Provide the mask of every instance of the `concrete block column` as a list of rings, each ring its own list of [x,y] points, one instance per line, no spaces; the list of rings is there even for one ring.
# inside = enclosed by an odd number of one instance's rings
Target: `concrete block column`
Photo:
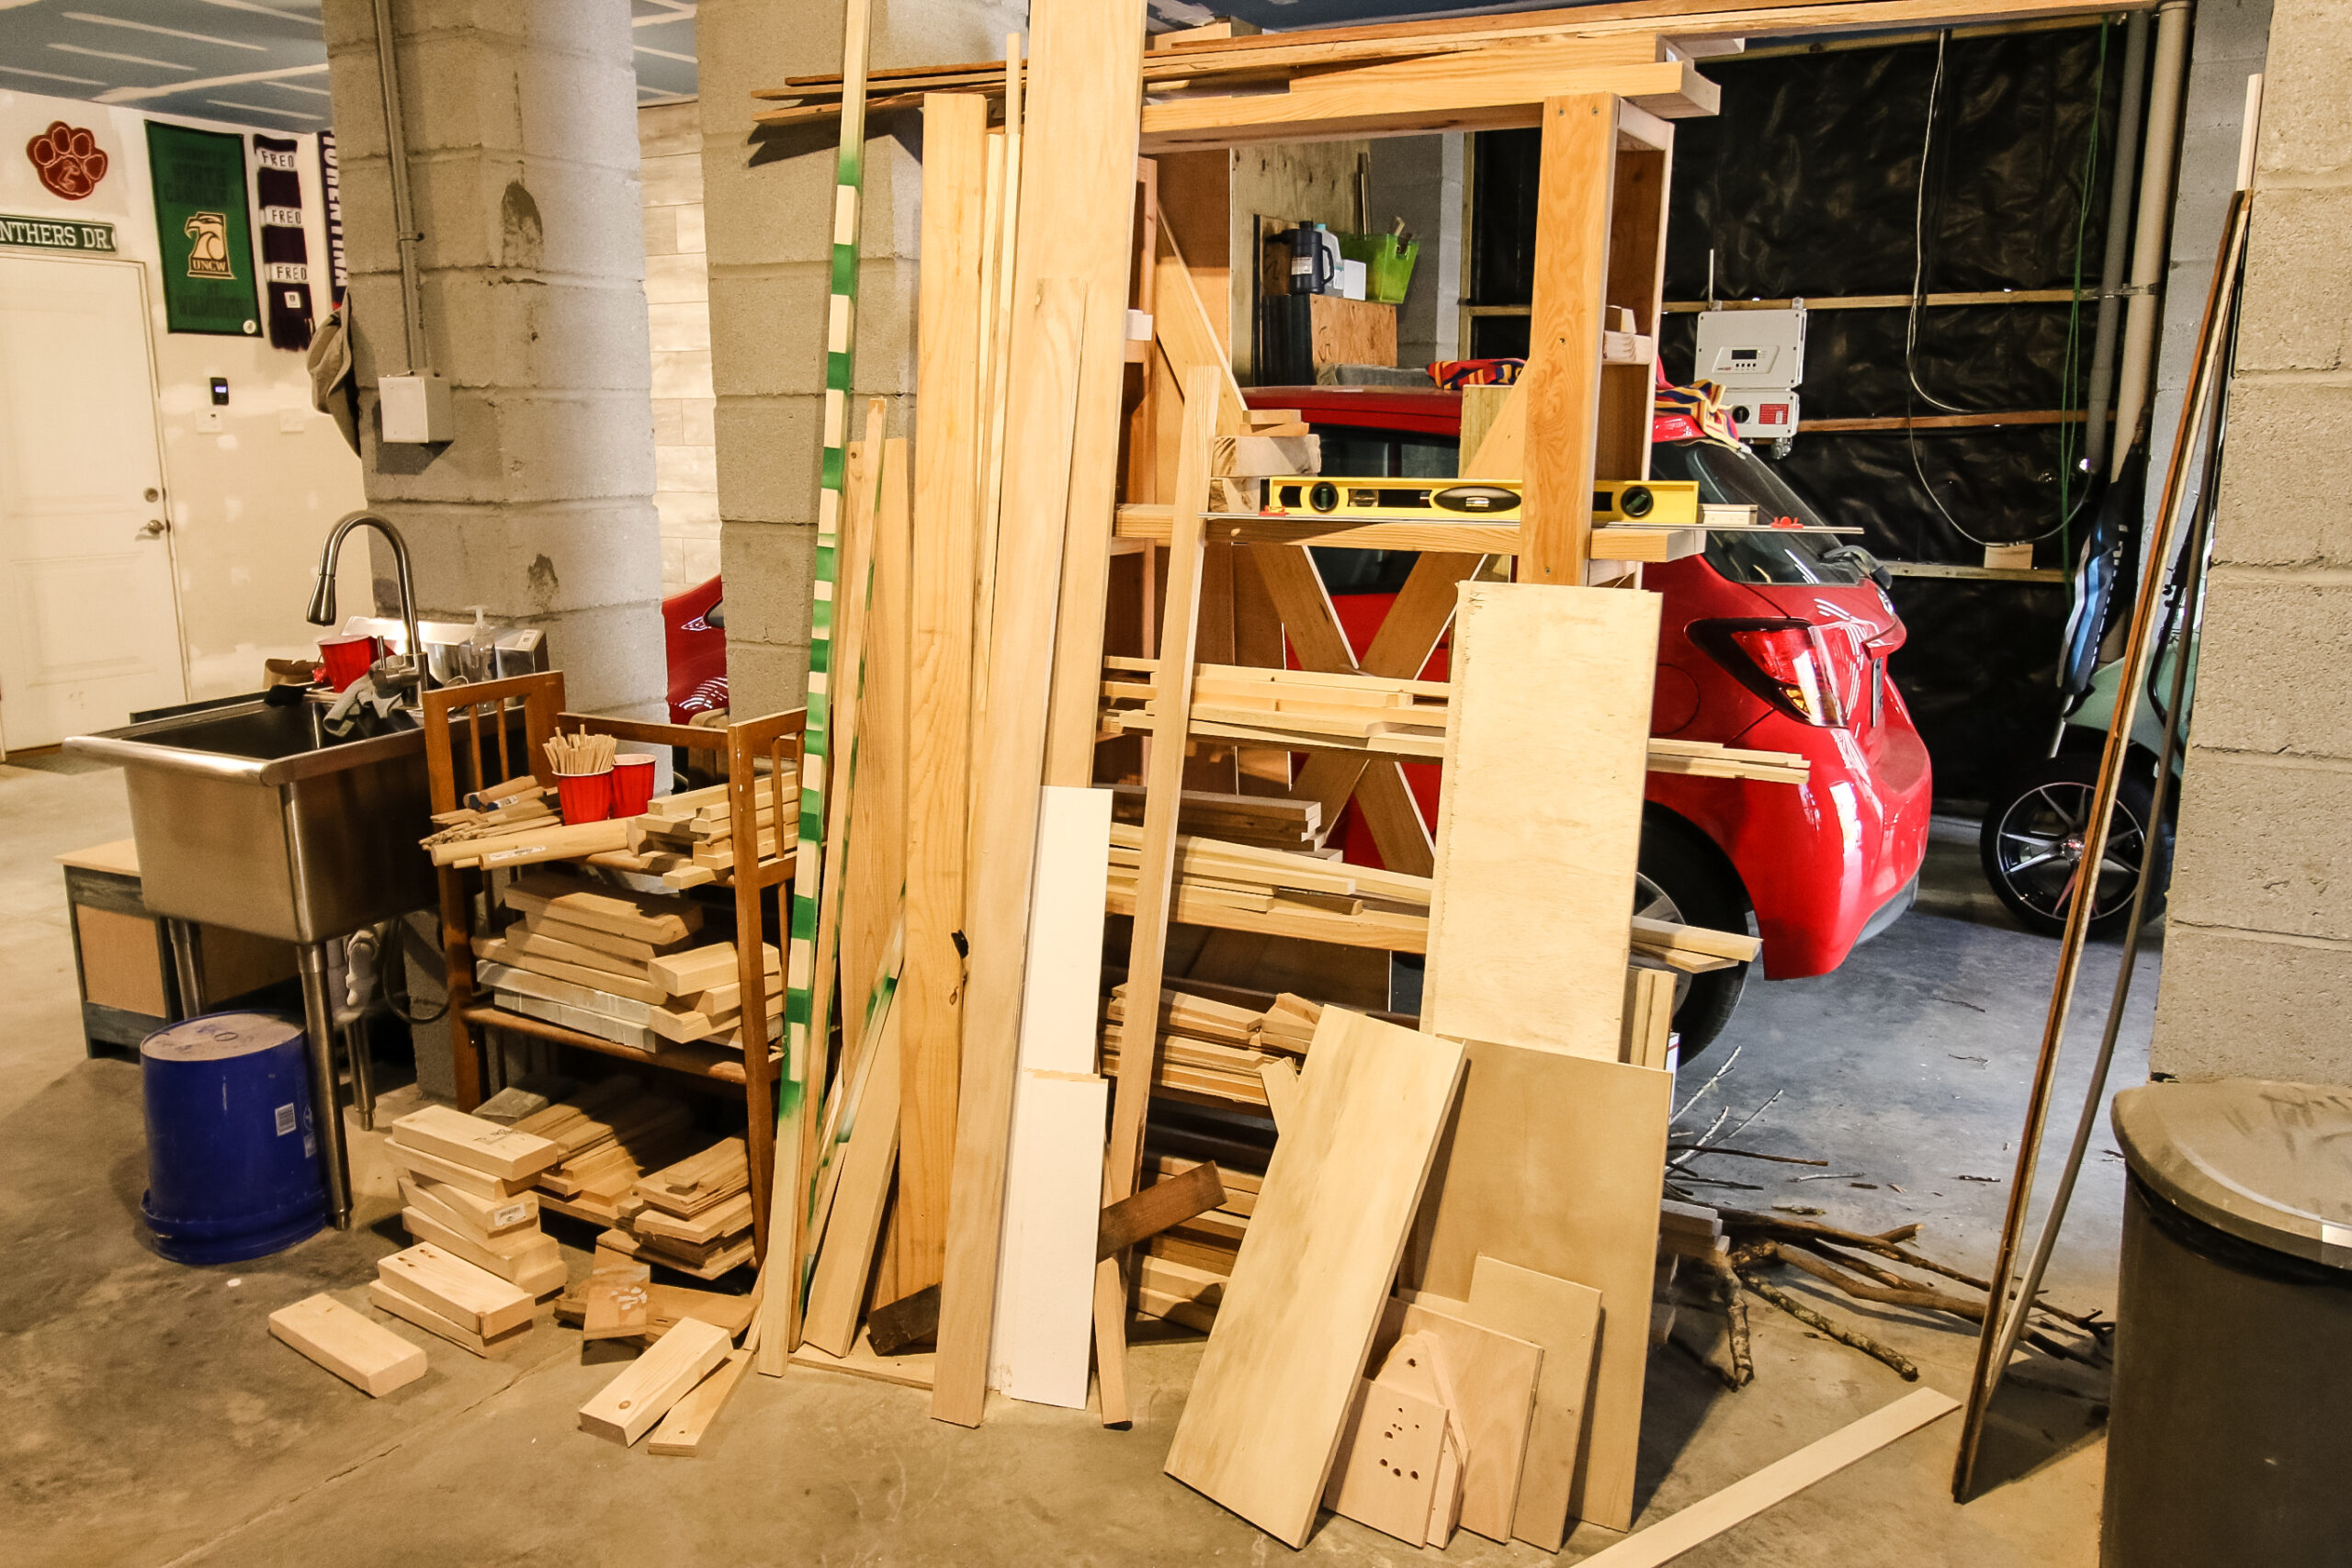
[[[2246,284],[2189,754],[2151,1068],[2160,1075],[2190,1079],[2240,1075],[2332,1083],[2352,1083],[2352,491],[2343,453],[2352,449],[2352,282],[2343,262],[2342,235],[2352,223],[2352,117],[2343,87],[2344,40],[2352,26],[2352,0],[2279,0],[2271,21]]]
[[[386,445],[378,440],[375,379],[408,368],[372,6],[368,0],[326,0],[323,9],[340,158],[367,495],[408,537],[424,615],[459,619],[478,603],[495,619],[545,627],[574,708],[659,717],[665,688],[643,234],[630,10],[623,0],[393,0],[391,13],[420,254],[424,337],[432,367],[451,382],[458,436],[444,446]],[[379,603],[389,602],[389,558],[379,549]]]
[[[753,91],[794,75],[832,73],[841,68],[842,7],[804,0],[701,0],[696,23],[716,441],[731,703],[739,713],[796,707],[805,699],[824,384],[824,355],[838,127],[831,122],[767,131],[752,126]],[[865,397],[889,399],[889,434],[912,435],[920,220],[921,115],[904,111],[868,118],[855,351],[858,427]],[[873,69],[1001,58],[1005,33],[1025,31],[1026,6],[971,0],[874,0]]]

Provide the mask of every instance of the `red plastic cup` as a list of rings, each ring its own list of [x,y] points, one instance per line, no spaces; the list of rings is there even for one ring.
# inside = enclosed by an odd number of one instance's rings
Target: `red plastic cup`
[[[657,758],[651,754],[629,753],[616,755],[613,765],[611,816],[623,818],[642,814],[650,804],[655,785]]]
[[[601,772],[583,774],[559,774],[557,780],[561,818],[566,825],[580,825],[605,820],[613,815],[613,776],[610,769]]]
[[[321,639],[318,645],[329,682],[335,691],[345,691],[368,672],[374,662],[383,656],[384,646],[380,638],[365,633]]]

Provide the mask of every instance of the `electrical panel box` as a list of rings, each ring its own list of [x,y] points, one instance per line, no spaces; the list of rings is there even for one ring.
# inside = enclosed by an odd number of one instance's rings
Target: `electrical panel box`
[[[379,385],[382,442],[401,444],[442,444],[455,439],[454,417],[448,381],[437,375],[380,376]]]
[[[1793,436],[1798,423],[1799,398],[1796,389],[1803,378],[1806,310],[1801,299],[1785,310],[1708,310],[1698,316],[1695,362],[1697,378],[1716,382],[1725,389],[1725,411],[1740,438],[1751,441],[1781,441]]]

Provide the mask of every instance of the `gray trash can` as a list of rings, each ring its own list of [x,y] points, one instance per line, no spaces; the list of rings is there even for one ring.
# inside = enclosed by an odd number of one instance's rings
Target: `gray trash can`
[[[2205,1084],[2149,1084],[2117,1095],[2112,1122],[2129,1164],[2102,1530],[2102,1568],[2337,1568],[2352,1560],[2352,1089],[2237,1078]]]

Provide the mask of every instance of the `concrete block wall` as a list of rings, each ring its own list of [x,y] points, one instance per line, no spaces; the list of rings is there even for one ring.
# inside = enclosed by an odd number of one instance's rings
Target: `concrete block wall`
[[[2270,22],[2246,283],[2191,741],[2187,768],[2151,1070],[2182,1079],[2245,1076],[2343,1084],[2352,1077],[2352,503],[2341,480],[2352,444],[2352,284],[2347,284],[2341,238],[2352,218],[2352,101],[2343,90],[2343,40],[2352,25],[2352,0],[2279,0]]]
[[[805,700],[824,382],[824,351],[838,130],[832,122],[769,131],[753,127],[752,92],[791,76],[840,71],[842,10],[800,0],[701,0],[696,25],[721,567],[726,577],[730,704],[739,715],[797,707]],[[856,423],[866,396],[887,398],[891,435],[912,435],[920,211],[921,116],[910,112],[870,118],[865,159],[855,347]],[[966,0],[875,0],[872,68],[1001,58],[1005,34],[1025,29],[1026,5]]]
[[[652,358],[651,392],[655,471],[654,504],[658,514],[664,597],[700,584],[720,571],[719,523],[700,143],[700,107],[695,101],[647,105],[637,111],[646,246],[645,288]]]
[[[451,381],[458,437],[439,447],[379,443],[374,388],[378,376],[408,369],[382,104],[369,0],[326,0],[322,12],[339,147],[367,497],[404,532],[413,554],[420,613],[453,619],[481,603],[495,619],[546,627],[574,708],[656,716],[667,684],[658,607],[661,570],[655,509],[650,347],[630,11],[620,0],[393,0],[392,17],[421,258],[424,332],[432,367]],[[376,547],[379,604],[389,601],[389,556]]]

